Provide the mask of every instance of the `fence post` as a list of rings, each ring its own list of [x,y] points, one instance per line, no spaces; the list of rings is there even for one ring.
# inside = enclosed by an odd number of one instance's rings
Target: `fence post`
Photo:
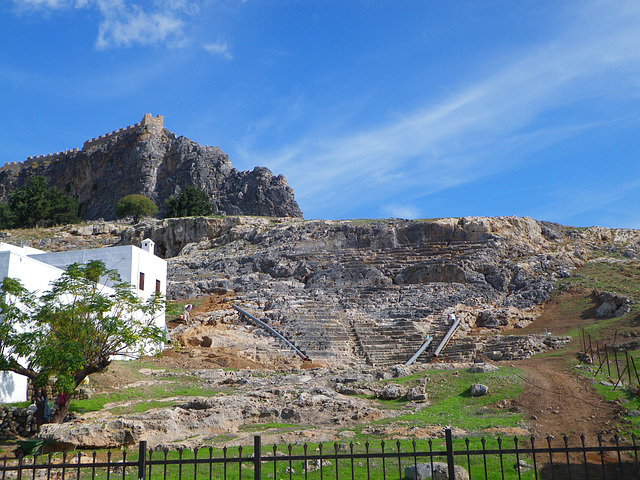
[[[261,480],[261,437],[256,435],[254,438],[254,480]]]
[[[453,450],[452,433],[450,428],[445,428],[446,445],[448,472],[449,480],[455,480],[455,466],[454,461]]]
[[[139,441],[139,449],[138,472],[138,480],[145,480],[146,470],[146,464],[147,442],[145,441]]]

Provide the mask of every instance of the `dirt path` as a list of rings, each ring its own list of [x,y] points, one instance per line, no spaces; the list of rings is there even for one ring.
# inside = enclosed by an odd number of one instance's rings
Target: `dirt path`
[[[613,433],[615,423],[620,406],[605,401],[594,391],[589,378],[568,372],[568,359],[576,357],[582,346],[575,340],[562,350],[562,356],[535,356],[529,359],[512,363],[526,372],[523,384],[523,392],[518,401],[524,410],[526,419],[536,437],[550,435],[558,438],[564,435],[575,438],[583,434],[589,438],[595,438],[598,434]],[[597,304],[588,291],[577,289],[563,293],[562,297],[547,303],[541,316],[532,324],[521,331],[523,333],[539,333],[550,332],[555,335],[566,335],[570,331],[581,325],[587,325],[595,321],[595,312]],[[583,304],[583,310],[565,311],[562,306],[570,302],[576,302],[582,299],[590,299],[590,303]]]
[[[519,400],[532,431],[536,437],[550,435],[558,438],[566,435],[575,438],[583,434],[587,437],[594,438],[598,435],[611,432],[618,410],[618,406],[603,400],[592,387],[588,378],[575,375],[565,370],[563,360],[559,358],[542,357],[514,363],[526,372],[522,395]]]

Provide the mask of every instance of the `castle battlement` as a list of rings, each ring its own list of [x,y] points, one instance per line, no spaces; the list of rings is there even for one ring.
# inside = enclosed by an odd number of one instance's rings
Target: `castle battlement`
[[[134,125],[130,125],[127,127],[118,129],[106,134],[101,135],[90,140],[84,141],[83,150],[87,148],[98,146],[107,143],[108,141],[142,126],[150,125],[162,130],[164,117],[160,115],[154,117],[150,114],[146,112],[140,122]]]
[[[146,112],[140,122],[135,124],[127,126],[84,142],[82,150],[92,147],[98,146],[106,143],[112,139],[117,139],[118,136],[125,134],[137,128],[144,126],[150,126],[155,129],[162,129],[164,118],[161,114],[154,117],[150,114]],[[68,156],[77,154],[81,150],[76,148],[65,150],[61,152],[51,153],[27,157],[26,161],[20,162],[6,162],[0,169],[0,171],[10,170],[17,171],[24,167],[29,166],[35,163],[39,163],[56,160],[62,156]]]

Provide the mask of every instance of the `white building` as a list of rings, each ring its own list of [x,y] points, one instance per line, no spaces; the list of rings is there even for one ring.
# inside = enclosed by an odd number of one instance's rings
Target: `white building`
[[[49,253],[29,247],[18,247],[0,242],[0,279],[7,277],[16,278],[29,290],[35,292],[44,292],[50,289],[50,283],[62,275],[67,266],[73,263],[85,263],[92,260],[101,260],[109,270],[117,270],[121,277],[122,281],[129,282],[141,298],[149,298],[157,292],[166,295],[167,270],[167,262],[154,254],[154,242],[147,238],[142,243],[142,249],[135,246],[122,246],[73,251]],[[11,403],[27,400],[27,377],[9,372],[0,372],[0,403]],[[166,330],[165,316],[161,314],[156,319],[156,326]]]

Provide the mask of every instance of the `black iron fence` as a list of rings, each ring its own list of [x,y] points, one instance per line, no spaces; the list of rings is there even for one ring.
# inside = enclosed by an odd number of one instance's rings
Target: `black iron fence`
[[[148,450],[146,442],[140,442],[138,450],[117,452],[94,451],[89,454],[76,453],[7,456],[0,459],[0,480],[85,480],[139,480],[290,479],[352,479],[404,479],[431,478],[456,479],[535,479],[640,480],[637,437],[633,435],[630,441],[616,436],[606,442],[601,436],[590,446],[582,436],[574,446],[566,436],[561,439],[517,439],[453,438],[451,430],[445,429],[445,440],[369,442],[262,446],[260,436],[255,436],[253,446],[216,449],[211,447],[157,451]]]

